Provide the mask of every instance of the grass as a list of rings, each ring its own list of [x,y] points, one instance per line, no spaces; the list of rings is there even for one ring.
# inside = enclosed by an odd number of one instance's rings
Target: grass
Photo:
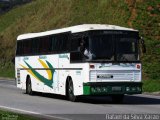
[[[7,111],[3,110],[0,110],[0,119],[3,120],[39,120],[39,119],[28,115],[24,115],[20,114]]]
[[[0,69],[0,77],[13,78],[15,78],[15,73],[14,68],[7,68],[9,69],[5,68],[4,69]]]
[[[160,12],[160,4],[159,0],[155,0],[151,3],[150,1],[140,2],[136,5],[137,13],[137,17],[133,22],[134,25],[136,29],[139,29],[141,37],[142,36],[143,36],[146,42],[147,49],[147,53],[142,56],[143,70],[144,73],[148,79],[155,80],[160,80],[160,43],[160,31],[159,29],[160,25],[159,23],[160,15],[156,13],[159,11],[160,14]]]
[[[153,92],[160,91],[160,80],[144,80],[143,83],[143,92]]]
[[[0,63],[0,77],[14,78],[15,78],[15,72],[14,68],[15,70],[13,63],[9,62],[2,62],[4,63]]]
[[[12,10],[7,13],[0,16],[0,42],[1,40],[0,47],[0,58],[4,59],[0,59],[0,63],[4,64],[5,63],[9,62],[14,58],[16,42],[16,37],[20,34],[26,33],[29,32],[38,32],[57,28],[61,28],[67,26],[86,23],[97,23],[114,24],[123,26],[127,26],[126,22],[127,22],[129,11],[125,10],[127,9],[127,5],[125,4],[123,0],[120,0],[120,4],[117,4],[116,0],[107,0],[109,1],[102,0],[94,1],[90,0],[88,1],[84,0],[78,1],[80,0],[62,0],[57,2],[56,0],[36,0],[32,2],[25,5],[20,6],[16,7]],[[2,71],[7,70],[8,70],[8,68],[4,68],[3,66],[0,66],[1,76],[5,76],[8,74]],[[115,6],[118,9],[114,9]],[[107,13],[106,11],[111,11]]]

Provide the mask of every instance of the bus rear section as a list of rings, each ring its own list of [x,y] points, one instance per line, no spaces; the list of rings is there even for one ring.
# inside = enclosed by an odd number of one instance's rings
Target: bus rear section
[[[104,64],[90,64],[89,78],[89,82],[85,83],[84,84],[84,95],[104,95],[121,94],[141,94],[142,92],[141,73],[141,64],[139,63],[121,63],[119,64],[108,63]]]

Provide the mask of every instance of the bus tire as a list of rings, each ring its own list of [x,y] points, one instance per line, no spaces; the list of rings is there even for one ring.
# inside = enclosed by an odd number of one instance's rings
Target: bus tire
[[[26,86],[26,94],[33,95],[32,86],[30,77],[27,77]]]
[[[68,80],[67,85],[67,96],[69,101],[76,102],[77,97],[74,95],[74,89],[72,80]]]
[[[114,95],[110,96],[112,97],[112,102],[115,103],[122,103],[124,98],[124,97],[123,93],[122,95]]]

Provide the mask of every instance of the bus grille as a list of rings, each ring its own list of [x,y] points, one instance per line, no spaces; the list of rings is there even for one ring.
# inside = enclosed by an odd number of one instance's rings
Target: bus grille
[[[104,80],[108,81],[110,80],[114,81],[112,80],[119,81],[137,81],[141,80],[141,74],[140,70],[99,70],[95,71],[97,70],[93,70],[91,71],[90,72],[90,81],[106,81]]]

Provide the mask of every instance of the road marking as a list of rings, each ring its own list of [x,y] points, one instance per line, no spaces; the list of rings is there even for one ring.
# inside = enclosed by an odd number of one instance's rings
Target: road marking
[[[25,110],[21,109],[15,108],[5,106],[1,106],[0,104],[0,108],[9,110],[14,112],[15,111],[16,111],[20,113],[26,113],[30,114],[39,115],[43,117],[51,118],[54,119],[52,118],[63,120],[71,120],[73,119],[63,118],[65,117],[60,117],[49,115],[44,115],[41,113],[30,111]],[[36,117],[36,116],[35,115],[35,117]]]
[[[16,80],[12,79],[9,79],[5,80],[0,78],[0,82],[14,82]]]

